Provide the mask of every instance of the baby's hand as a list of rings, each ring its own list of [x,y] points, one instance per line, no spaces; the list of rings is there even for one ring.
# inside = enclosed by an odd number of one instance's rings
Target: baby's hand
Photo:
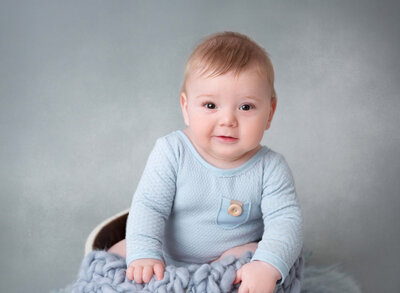
[[[163,275],[165,267],[164,263],[157,259],[147,258],[143,259],[139,259],[132,261],[127,269],[126,274],[128,279],[133,280],[137,283],[141,284],[142,282],[149,283],[154,273],[156,276],[157,280],[163,279]]]
[[[238,293],[273,293],[277,281],[281,278],[281,274],[276,268],[269,264],[265,262],[261,261],[252,261],[242,266],[237,272],[236,277],[234,283],[235,285],[241,281],[242,283],[239,288]]]

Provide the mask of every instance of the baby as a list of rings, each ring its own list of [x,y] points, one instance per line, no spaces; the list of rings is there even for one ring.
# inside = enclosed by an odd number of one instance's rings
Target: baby
[[[238,257],[247,250],[255,252],[252,259],[237,271],[235,284],[241,282],[239,292],[273,292],[277,283],[283,281],[300,253],[302,246],[302,218],[290,170],[282,156],[265,146],[260,145],[265,130],[270,128],[277,102],[274,86],[274,71],[270,60],[264,50],[252,40],[241,34],[230,32],[211,35],[197,46],[187,62],[180,100],[184,120],[187,128],[182,131],[176,131],[158,139],[150,155],[134,196],[127,223],[126,244],[127,277],[138,283],[149,282],[154,273],[157,279],[162,279],[165,265],[183,266],[192,263],[203,263],[215,261],[231,253]],[[117,245],[125,250],[124,242]]]

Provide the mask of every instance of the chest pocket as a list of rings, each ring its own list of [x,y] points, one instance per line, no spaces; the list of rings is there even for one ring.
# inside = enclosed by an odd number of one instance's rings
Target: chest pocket
[[[251,208],[251,202],[241,202],[233,200],[223,197],[221,199],[216,221],[217,224],[225,229],[233,229],[239,226],[247,221],[249,217]]]

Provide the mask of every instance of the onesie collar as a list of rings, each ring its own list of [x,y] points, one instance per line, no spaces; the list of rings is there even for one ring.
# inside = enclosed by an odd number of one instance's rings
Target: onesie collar
[[[240,166],[235,168],[227,169],[219,168],[212,165],[202,158],[195,148],[190,140],[187,136],[182,130],[175,131],[182,139],[185,144],[190,150],[194,156],[203,166],[216,175],[230,177],[241,173],[251,167],[257,162],[259,158],[269,150],[266,146],[262,146],[259,151],[255,154],[246,162]]]

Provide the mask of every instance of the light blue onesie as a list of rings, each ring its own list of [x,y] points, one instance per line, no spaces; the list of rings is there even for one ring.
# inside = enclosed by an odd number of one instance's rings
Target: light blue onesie
[[[260,241],[252,260],[261,260],[271,264],[281,272],[283,282],[290,269],[300,254],[303,242],[301,211],[295,193],[293,178],[283,156],[264,146],[248,161],[239,167],[232,169],[222,169],[212,166],[200,156],[186,135],[181,131],[177,131],[158,139],[149,157],[141,179],[134,195],[127,223],[126,239],[127,243],[127,265],[138,258],[154,258],[166,261],[167,265],[173,264],[177,266],[193,263],[206,263],[216,259],[228,249],[251,242]],[[227,212],[232,200],[238,201],[242,205],[240,215]]]

